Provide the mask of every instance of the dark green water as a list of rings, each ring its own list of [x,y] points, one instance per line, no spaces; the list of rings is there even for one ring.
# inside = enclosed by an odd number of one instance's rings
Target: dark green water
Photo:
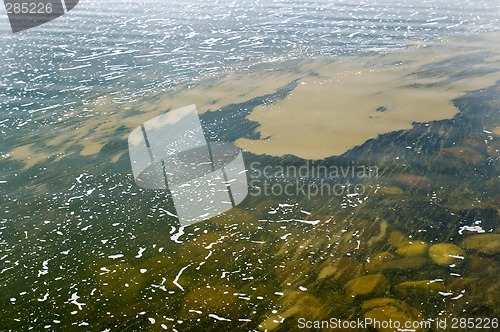
[[[174,242],[172,235],[177,232],[175,219],[166,215],[165,194],[136,188],[127,169],[129,162],[127,152],[115,163],[110,163],[110,157],[127,149],[125,140],[112,140],[95,156],[79,157],[75,155],[28,168],[3,185],[10,199],[3,207],[2,228],[3,239],[2,308],[5,329],[24,330],[28,328],[56,330],[72,328],[86,330],[161,330],[161,324],[179,330],[254,330],[270,317],[284,319],[278,330],[295,330],[300,317],[310,320],[336,318],[348,320],[366,316],[363,304],[370,298],[393,298],[406,303],[394,305],[393,319],[404,317],[415,320],[462,317],[498,317],[498,238],[482,240],[479,245],[463,243],[464,239],[481,232],[497,234],[499,219],[499,139],[489,131],[500,123],[497,97],[499,86],[468,94],[454,101],[461,111],[454,119],[418,125],[410,130],[386,134],[339,157],[328,158],[314,166],[343,167],[369,165],[378,167],[377,176],[349,178],[352,183],[362,183],[366,191],[360,196],[338,195],[251,195],[238,207],[221,216],[185,228],[184,233]],[[425,250],[403,255],[394,239],[397,231],[412,239],[401,241],[455,244],[464,250],[464,259],[454,257],[445,267],[435,263]],[[369,293],[351,296],[346,284],[361,275],[384,275],[384,282]],[[246,163],[258,162],[262,165],[301,167],[306,162],[295,157],[277,158],[245,154]],[[433,280],[439,287],[407,285],[403,282]],[[368,258],[373,263],[380,252],[389,253],[375,268],[366,264]],[[10,175],[23,164],[12,161],[3,163]],[[345,185],[348,180],[342,177],[329,181]],[[418,145],[421,149],[407,149],[410,144]],[[307,183],[319,181],[312,174]],[[293,182],[293,178],[273,180]]]
[[[0,216],[0,331],[259,331],[293,331],[320,323],[319,331],[337,330],[333,323],[371,320],[421,323],[415,330],[469,330],[468,322],[493,331],[500,317],[500,217],[500,84],[469,92],[453,100],[459,112],[453,119],[414,124],[412,129],[385,133],[341,155],[310,162],[291,155],[276,157],[243,152],[250,187],[248,196],[239,206],[219,216],[181,229],[173,215],[174,207],[166,192],[139,189],[132,176],[126,137],[130,131],[128,119],[141,114],[148,119],[147,106],[156,104],[160,94],[175,94],[208,81],[216,89],[225,65],[235,72],[270,62],[293,73],[299,60],[320,55],[332,60],[341,53],[356,57],[356,51],[386,52],[450,35],[466,35],[497,28],[496,2],[485,3],[483,9],[466,2],[456,5],[440,1],[437,11],[411,4],[400,6],[354,4],[298,1],[289,6],[253,2],[229,7],[224,4],[173,6],[171,17],[140,5],[124,7],[116,15],[81,6],[85,16],[98,20],[105,30],[70,29],[77,38],[65,45],[61,26],[9,38],[0,48],[8,64],[1,67]],[[276,90],[199,115],[204,129],[211,140],[261,139],[259,123],[248,117],[256,107],[282,101],[297,88],[298,81],[292,80]],[[498,53],[457,56],[448,61],[431,61],[416,74],[432,77],[446,76],[443,84],[498,72]],[[103,146],[92,154],[82,153],[87,138],[98,137]],[[122,23],[130,38],[107,24],[107,15]],[[104,97],[112,99],[111,107],[99,107],[92,103]],[[214,22],[202,15],[211,8],[221,19]],[[228,36],[246,39],[260,33],[262,38],[239,43]],[[90,70],[65,70],[80,63],[90,66]],[[185,10],[197,20],[192,22],[177,15]],[[29,144],[27,156],[12,153]],[[107,74],[126,75],[108,83]],[[356,326],[350,330],[374,330],[373,326]],[[45,41],[41,47],[33,48],[38,37]],[[136,13],[153,15],[149,22]],[[24,56],[19,59],[12,56],[13,49]],[[480,71],[475,64],[491,63]],[[346,29],[324,37],[337,27]],[[205,41],[225,34],[224,40]],[[394,332],[393,327],[374,329]],[[307,168],[303,175],[292,171]]]

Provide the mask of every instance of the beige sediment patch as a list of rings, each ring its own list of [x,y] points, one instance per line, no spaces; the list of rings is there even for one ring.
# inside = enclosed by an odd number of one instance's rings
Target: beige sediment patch
[[[263,95],[273,93],[279,88],[289,83],[297,78],[297,74],[288,72],[277,72],[269,70],[259,69],[255,71],[231,73],[215,82],[201,82],[192,88],[184,90],[174,94],[164,94],[160,96],[159,101],[156,105],[152,105],[156,110],[160,109],[163,112],[168,109],[173,109],[196,103],[198,112],[201,114],[208,111],[214,111],[231,104],[239,104]]]
[[[28,168],[48,158],[48,155],[40,152],[34,147],[34,143],[30,144],[24,145],[15,148],[8,153],[9,158],[18,161],[24,162],[27,168]]]
[[[103,146],[103,144],[102,143],[92,142],[91,144],[85,145],[84,144],[83,149],[80,153],[80,155],[85,156],[94,155],[99,153]]]
[[[274,105],[259,107],[248,118],[260,123],[260,137],[270,137],[266,140],[258,141],[243,139],[236,142],[241,147],[254,153],[277,155],[291,154],[308,159],[322,159],[331,155],[338,155],[380,134],[400,129],[410,129],[413,121],[424,122],[452,117],[457,112],[450,100],[454,95],[448,92],[421,91],[410,88],[402,88],[396,80],[401,74],[393,71],[363,70],[345,70],[339,66],[340,73],[333,80],[321,82],[305,78],[287,99]],[[383,106],[384,112],[376,111]],[[346,64],[347,68],[353,64]]]
[[[65,132],[59,133],[46,141],[47,147],[57,148],[61,150],[66,151],[75,146],[81,146],[80,156],[89,156],[98,154],[101,150],[105,143],[113,139],[114,132],[121,124],[119,117],[114,114],[101,114],[103,115],[98,115],[93,118],[84,119],[73,124],[67,126]],[[109,101],[107,104],[100,102],[101,107],[106,107],[113,101]],[[116,111],[116,105],[113,109]]]
[[[216,110],[228,105],[242,103],[260,96],[273,93],[278,89],[297,78],[297,74],[288,72],[264,69],[253,71],[228,73],[216,79],[211,78],[200,81],[193,85],[176,87],[168,91],[160,91],[138,100],[123,104],[116,104],[110,96],[99,97],[89,103],[82,109],[73,111],[72,117],[63,117],[54,125],[60,129],[54,129],[52,134],[45,136],[42,140],[38,137],[48,149],[36,151],[36,158],[32,145],[15,149],[16,155],[8,156],[26,162],[25,169],[50,157],[49,150],[66,151],[54,161],[69,156],[75,147],[81,147],[80,155],[89,156],[98,154],[106,143],[116,139],[126,139],[131,130],[154,117],[164,113],[168,110],[192,104],[196,104],[199,113]],[[122,126],[128,129],[117,134],[115,130]],[[117,154],[111,161],[115,162],[120,158],[121,154]],[[39,118],[47,118],[46,114]]]
[[[341,154],[381,134],[411,128],[414,122],[427,122],[451,118],[459,111],[451,101],[465,92],[490,86],[500,79],[500,66],[495,61],[500,53],[500,49],[494,41],[500,38],[498,32],[475,40],[471,44],[463,40],[451,40],[448,44],[427,46],[391,54],[339,59],[335,63],[319,60],[308,63],[299,69],[302,73],[313,72],[320,73],[320,76],[303,78],[298,86],[287,98],[274,104],[257,107],[247,118],[259,123],[260,140],[240,139],[236,142],[238,146],[253,153],[279,156],[291,154],[307,159],[322,159],[329,156]],[[455,66],[446,61],[456,61],[456,56],[471,57],[475,55],[485,57],[484,61],[470,64],[460,63]],[[470,71],[462,76],[456,75],[465,70]],[[435,63],[441,63],[433,68]]]
[[[121,157],[124,153],[118,153],[120,154],[115,155],[111,160],[113,163],[116,163]]]
[[[266,66],[252,68],[247,71],[229,72],[184,86],[165,89],[128,103],[116,104],[111,96],[99,97],[60,121],[52,137],[43,137],[43,144],[49,149],[34,151],[32,145],[15,149],[11,157],[25,161],[29,167],[50,157],[49,151],[65,152],[64,158],[79,147],[81,156],[96,155],[106,143],[118,139],[126,139],[131,130],[148,120],[169,110],[196,103],[199,113],[217,110],[224,106],[246,102],[254,98],[273,93],[278,89],[297,79],[302,83],[283,101],[257,108],[248,117],[258,123],[262,140],[239,139],[236,143],[246,150],[256,153],[275,155],[294,154],[304,158],[317,159],[340,154],[380,134],[400,129],[410,128],[413,122],[422,122],[450,118],[458,111],[450,101],[464,92],[494,85],[500,74],[483,71],[498,68],[500,33],[493,33],[466,41],[450,40],[443,44],[426,46],[416,45],[413,49],[386,55],[366,55],[358,57],[348,57],[332,61],[320,59],[281,64],[281,68]],[[419,68],[448,60],[457,55],[472,56],[482,52],[489,53],[481,63],[477,62],[467,65],[450,66],[443,72],[440,65],[425,72],[418,72]],[[465,68],[484,74],[467,75],[459,79],[450,80],[450,76]],[[121,126],[127,130],[116,131]]]

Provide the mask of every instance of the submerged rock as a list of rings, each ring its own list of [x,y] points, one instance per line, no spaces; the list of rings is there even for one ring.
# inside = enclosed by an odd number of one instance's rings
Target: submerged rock
[[[421,268],[427,261],[426,257],[414,256],[409,256],[400,258],[396,258],[392,253],[388,252],[382,252],[370,258],[368,262],[363,265],[366,271],[371,273],[387,271],[400,270],[413,270]]]
[[[362,311],[365,312],[375,308],[381,308],[389,306],[393,306],[402,310],[410,313],[415,316],[420,316],[419,311],[400,300],[393,298],[388,298],[385,297],[381,298],[376,298],[364,301],[362,305]]]
[[[368,241],[368,245],[372,245],[375,243],[379,242],[385,238],[388,226],[389,226],[388,222],[384,220],[382,220],[379,225],[379,233],[371,237]]]
[[[388,239],[388,241],[390,245],[396,248],[400,247],[401,246],[409,244],[411,241],[411,239],[399,231],[393,231],[389,234]]]
[[[481,253],[486,254],[493,254],[500,253],[500,234],[477,234],[479,235],[474,235],[466,238],[463,242],[463,244],[466,249],[475,250]]]
[[[459,222],[458,217],[454,214],[457,212],[443,206],[420,199],[418,195],[404,199],[394,199],[384,205],[388,211],[383,216],[395,221],[391,224],[399,229],[394,234],[399,236],[399,238],[393,235],[393,239],[389,239],[389,243],[396,248],[405,243],[411,242],[415,240],[407,237],[406,234],[415,234],[416,230],[420,230],[418,233],[418,240],[431,242],[432,241],[443,241],[451,235],[456,233]],[[374,209],[381,208],[374,205]],[[406,242],[403,238],[407,238]]]
[[[404,193],[404,190],[399,187],[395,186],[392,186],[388,187],[384,187],[379,190],[378,193],[386,195],[400,195]]]
[[[389,261],[385,262],[381,267],[380,271],[405,270],[413,270],[420,269],[423,265],[427,263],[427,259],[424,257],[404,257],[402,258],[396,259]]]
[[[354,277],[358,273],[360,269],[360,264],[352,258],[346,257],[342,257],[337,260],[328,264],[322,268],[318,275],[318,280],[332,280],[339,281],[344,283],[348,281]]]
[[[426,254],[429,247],[429,244],[425,242],[420,241],[416,241],[411,243],[399,246],[397,249],[397,254],[401,256],[411,257],[414,256],[423,256]]]
[[[259,324],[259,331],[263,331],[270,332],[275,330],[284,322],[285,318],[278,314],[271,314],[263,321]]]
[[[429,256],[432,261],[437,264],[442,266],[446,266],[454,264],[459,264],[463,262],[466,256],[465,251],[456,245],[448,243],[442,243],[433,245],[429,249]]]
[[[386,262],[394,259],[395,257],[392,253],[388,252],[381,252],[369,258],[367,262],[364,264],[364,268],[367,272],[371,273],[381,271],[384,264]]]
[[[414,321],[419,322],[424,320],[423,315],[416,309],[399,300],[391,298],[377,298],[371,300],[365,301],[362,306],[363,316],[366,319],[371,319],[372,323],[370,327],[378,331],[385,332],[392,332],[398,330],[394,327],[397,321],[401,327],[405,326],[406,322]],[[411,331],[425,331],[421,328],[415,328]],[[385,325],[392,320],[392,326]]]
[[[432,182],[428,177],[410,174],[398,174],[393,177],[395,181],[410,188],[419,189],[425,189],[431,186]]]
[[[492,264],[492,260],[487,257],[483,255],[482,255],[473,254],[468,257],[468,270],[472,273],[480,273],[484,272],[494,266],[494,264]]]
[[[312,295],[307,293],[295,291],[291,291],[285,293],[283,300],[283,307],[286,308],[281,315],[282,317],[286,318],[294,316],[303,317],[309,320],[314,320],[319,319],[325,316],[325,311],[323,303],[319,299]]]
[[[454,146],[452,147],[442,148],[442,152],[462,161],[468,164],[478,165],[484,162],[485,158],[483,154],[474,149],[469,147]]]
[[[417,281],[407,281],[399,284],[394,287],[394,290],[397,295],[401,297],[406,297],[416,295],[425,295],[425,296],[438,294],[436,293],[441,292],[447,291],[445,285],[440,282],[436,282],[431,280],[419,280]]]
[[[345,293],[347,297],[355,298],[370,295],[380,295],[384,293],[388,288],[388,284],[387,280],[385,276],[381,274],[370,274],[372,275],[367,275],[356,278],[348,282],[345,286]]]
[[[458,293],[468,289],[474,284],[477,282],[477,278],[471,278],[465,277],[467,278],[458,278],[453,281],[449,286],[449,290]]]
[[[259,324],[259,331],[271,331],[275,330],[283,324],[284,324],[286,320],[293,317],[298,318],[303,318],[309,321],[319,320],[325,317],[326,313],[323,303],[318,299],[312,295],[306,293],[291,291],[292,292],[287,292],[283,298],[282,305],[283,308],[280,314],[275,312],[275,311]],[[296,326],[296,320],[294,320],[292,326]]]

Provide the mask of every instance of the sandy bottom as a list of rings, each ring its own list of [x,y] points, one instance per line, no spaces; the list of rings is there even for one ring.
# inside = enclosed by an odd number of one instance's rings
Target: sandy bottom
[[[33,166],[46,160],[50,155],[44,153],[35,148],[33,144],[28,144],[15,148],[8,153],[6,157],[11,159],[23,161],[25,166],[25,168],[29,168]]]
[[[307,77],[301,80],[301,84],[283,101],[259,107],[250,114],[249,119],[259,123],[262,140],[239,139],[236,144],[245,150],[258,154],[267,154],[277,156],[292,154],[305,159],[321,159],[334,155],[340,155],[378,135],[398,130],[411,128],[414,122],[426,122],[451,118],[459,111],[451,101],[465,92],[490,86],[500,79],[499,55],[500,49],[494,41],[500,39],[498,34],[477,39],[474,43],[452,40],[445,44],[421,47],[393,54],[341,59],[334,62],[314,61],[303,66],[299,71],[320,73],[320,77]],[[481,61],[468,63],[466,59],[476,59],[481,57]],[[487,73],[493,69],[498,71],[494,73]],[[463,72],[463,76],[456,75]]]
[[[195,103],[200,113],[217,110],[226,105],[242,103],[262,95],[269,94],[295,80],[301,82],[284,100],[255,108],[248,118],[259,123],[260,140],[240,139],[235,143],[245,150],[258,154],[267,154],[277,156],[291,154],[307,159],[322,159],[329,156],[341,154],[371,138],[396,130],[411,128],[413,122],[426,122],[454,117],[458,110],[452,103],[453,99],[466,92],[490,86],[500,79],[500,47],[497,42],[500,38],[500,33],[489,33],[470,40],[452,39],[430,45],[416,45],[411,49],[388,54],[365,54],[355,57],[310,60],[277,66],[255,67],[247,71],[227,73],[188,85],[160,91],[138,100],[120,104],[108,96],[100,97],[53,124],[59,130],[52,130],[50,134],[44,134],[42,144],[47,150],[38,148],[32,144],[13,148],[8,153],[9,158],[25,162],[25,167],[30,167],[47,159],[55,151],[67,157],[73,151],[78,151],[83,157],[97,154],[106,143],[116,139],[126,139],[131,130],[165,111]],[[116,156],[111,156],[110,161],[115,162],[124,151],[120,151]],[[126,128],[117,134],[117,128]]]

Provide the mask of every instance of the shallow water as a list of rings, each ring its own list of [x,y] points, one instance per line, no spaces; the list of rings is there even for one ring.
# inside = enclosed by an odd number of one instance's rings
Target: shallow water
[[[11,35],[5,22],[1,23],[3,63],[0,68],[0,201],[0,296],[1,330],[69,330],[296,331],[304,321],[365,319],[431,322],[419,330],[438,330],[437,323],[467,317],[484,320],[499,318],[500,107],[499,95],[498,5],[496,1],[423,4],[372,1],[361,3],[319,1],[169,2],[84,2],[63,17],[33,30]],[[243,203],[224,214],[187,227],[180,227],[168,193],[138,188],[133,179],[126,140],[131,130],[159,114],[196,102],[207,140],[235,141],[243,150],[250,193]],[[340,100],[345,108],[329,106]],[[335,330],[331,325],[318,330]]]

